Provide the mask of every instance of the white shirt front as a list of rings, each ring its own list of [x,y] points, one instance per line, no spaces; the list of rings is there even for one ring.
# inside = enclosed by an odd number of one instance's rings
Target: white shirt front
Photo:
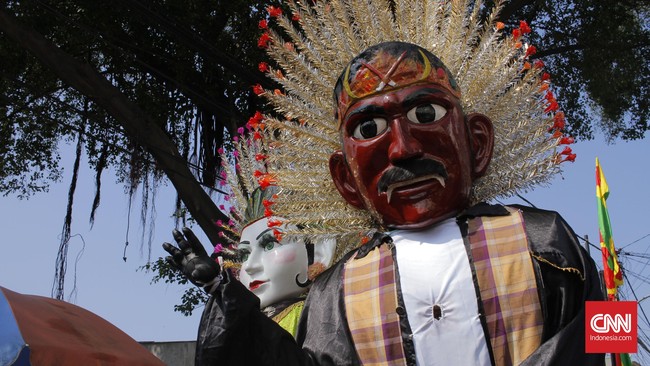
[[[424,230],[397,230],[390,233],[394,241],[402,294],[407,315],[413,335],[417,364],[423,366],[448,365],[490,365],[489,353],[479,315],[476,295],[468,258],[459,228],[454,219],[449,219]],[[440,309],[441,315],[437,320],[434,316],[435,305]]]

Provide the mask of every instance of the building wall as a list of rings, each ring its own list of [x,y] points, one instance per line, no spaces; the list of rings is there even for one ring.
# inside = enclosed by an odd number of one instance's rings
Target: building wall
[[[175,341],[173,342],[138,342],[140,343],[168,366],[186,366],[194,364],[196,341]]]

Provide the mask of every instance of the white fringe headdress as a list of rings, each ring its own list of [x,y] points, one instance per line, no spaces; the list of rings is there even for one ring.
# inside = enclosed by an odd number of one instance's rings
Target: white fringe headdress
[[[549,87],[550,80],[541,62],[529,60],[536,48],[526,43],[526,35],[531,30],[524,21],[510,35],[503,31],[504,24],[495,20],[503,3],[499,0],[483,22],[479,15],[484,6],[483,1],[457,0],[444,1],[418,0],[319,0],[310,5],[295,1],[285,1],[292,14],[285,15],[280,8],[269,7],[269,22],[263,21],[259,25],[264,31],[257,44],[266,49],[276,68],[262,62],[258,67],[282,86],[282,90],[268,91],[256,85],[253,90],[268,101],[281,118],[265,117],[261,123],[274,132],[269,155],[274,177],[282,188],[273,210],[312,235],[343,235],[364,232],[370,229],[382,229],[366,211],[353,208],[346,203],[335,188],[329,173],[328,160],[331,153],[341,149],[336,119],[333,114],[332,90],[342,70],[356,56],[369,46],[386,41],[401,41],[418,45],[438,56],[451,72],[461,90],[461,104],[465,113],[477,112],[488,116],[494,124],[495,142],[493,157],[486,175],[473,185],[472,202],[486,201],[499,196],[509,196],[544,182],[560,171],[560,162],[576,158],[568,147],[561,151],[557,146],[573,142],[571,138],[563,136],[564,117]]]

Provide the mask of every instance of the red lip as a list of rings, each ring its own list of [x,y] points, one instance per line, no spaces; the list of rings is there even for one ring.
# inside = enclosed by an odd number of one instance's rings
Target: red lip
[[[263,284],[267,282],[268,281],[262,281],[256,280],[249,283],[249,290],[252,291],[256,289]]]

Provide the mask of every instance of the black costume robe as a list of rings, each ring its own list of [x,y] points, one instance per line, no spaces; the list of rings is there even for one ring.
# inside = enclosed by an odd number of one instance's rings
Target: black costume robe
[[[296,340],[259,310],[259,299],[226,272],[223,282],[216,288],[205,308],[200,325],[197,344],[196,365],[360,365],[345,318],[342,275],[343,264],[359,251],[367,251],[391,241],[389,235],[377,234],[370,242],[349,253],[340,261],[316,279],[307,298]],[[597,269],[593,261],[579,244],[573,231],[557,213],[521,206],[511,206],[522,211],[530,251],[533,255],[533,262],[544,319],[542,345],[521,364],[524,365],[604,365],[603,354],[584,354],[584,302],[588,300],[603,300]],[[509,214],[503,206],[479,204],[463,212],[457,219],[464,240],[467,234],[466,219],[479,216],[496,216]],[[407,320],[404,316],[402,329],[406,359],[409,365],[415,365],[415,355]],[[564,269],[577,268],[580,274]]]

